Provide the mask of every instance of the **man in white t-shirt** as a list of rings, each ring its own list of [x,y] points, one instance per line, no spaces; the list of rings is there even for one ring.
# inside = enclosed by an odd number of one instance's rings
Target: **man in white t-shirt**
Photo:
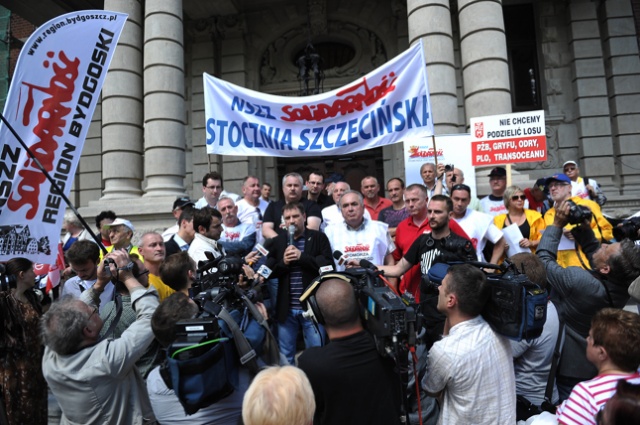
[[[493,217],[487,214],[476,211],[468,208],[470,203],[471,191],[468,185],[458,184],[452,187],[451,198],[453,202],[453,218],[463,229],[470,238],[476,250],[479,261],[488,261],[495,264],[499,261],[503,254],[505,249],[505,241],[502,233],[493,223]],[[485,259],[482,251],[488,241],[494,244],[493,251],[490,259]]]
[[[599,186],[596,180],[588,178],[584,178],[580,177],[580,169],[576,161],[570,160],[572,161],[566,161],[563,165],[563,171],[565,175],[571,179],[571,197],[578,196],[584,199],[592,200],[597,202],[598,198],[597,190],[599,190]],[[598,202],[602,207],[603,201],[602,205]]]
[[[507,213],[507,211],[503,198],[504,191],[506,190],[506,169],[502,167],[494,167],[488,176],[491,189],[491,194],[485,197],[480,200],[481,211],[492,216],[496,216],[502,214]]]
[[[263,217],[269,202],[261,198],[261,192],[259,179],[254,176],[248,176],[243,179],[242,192],[243,198],[236,203],[237,209],[237,218],[243,223],[252,225],[255,229],[256,233],[256,243],[264,244],[264,239],[262,232],[262,227]]]
[[[360,192],[349,190],[343,194],[339,200],[340,209],[344,220],[327,226],[325,232],[331,244],[332,250],[342,252],[347,259],[356,261],[367,260],[376,265],[382,265],[393,264],[392,252],[395,250],[395,246],[388,232],[388,224],[374,220],[366,219],[364,215],[365,210],[363,197]],[[336,260],[337,270],[344,270],[344,266]]]

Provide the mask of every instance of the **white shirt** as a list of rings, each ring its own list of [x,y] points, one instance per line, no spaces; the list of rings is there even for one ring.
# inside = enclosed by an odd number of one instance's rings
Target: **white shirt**
[[[577,181],[571,181],[572,191],[571,196],[578,196],[584,199],[591,199],[590,195],[587,189],[583,177],[578,177]],[[596,180],[589,178],[589,184],[595,189],[599,186]]]
[[[188,252],[189,255],[198,265],[199,261],[209,261],[204,252],[212,252],[215,258],[216,258],[224,254],[223,248],[219,246],[215,240],[206,237],[196,232],[194,239],[189,247]]]
[[[343,253],[348,259],[361,260],[365,259],[376,265],[383,265],[386,256],[395,250],[395,246],[388,232],[388,225],[385,223],[365,218],[363,224],[357,229],[350,228],[345,222],[332,224],[325,229],[325,233],[329,240],[333,251],[337,250]],[[336,259],[336,270],[343,271],[346,267],[338,265]]]
[[[238,208],[237,217],[243,223],[250,224],[255,228],[256,234],[256,243],[263,244],[265,240],[262,233],[263,216],[269,203],[260,198],[259,206],[257,207],[250,204],[244,199],[239,200],[236,204]]]
[[[427,364],[427,371],[422,382],[423,389],[434,394],[444,389],[444,400],[438,420],[438,424],[474,424],[478,425],[516,424],[516,398],[515,381],[511,348],[507,339],[495,333],[481,315],[452,327],[448,335],[433,345],[429,353]]]
[[[322,209],[322,215],[323,221],[321,227],[322,232],[328,225],[336,223],[344,223],[344,218],[337,204],[332,205]],[[371,221],[371,216],[366,207],[364,213],[364,218]]]
[[[487,214],[483,213],[467,208],[464,218],[459,219],[455,218],[454,219],[463,229],[468,236],[476,249],[478,257],[478,261],[486,261],[482,252],[488,240],[495,244],[503,237],[502,233],[493,223],[493,217]]]

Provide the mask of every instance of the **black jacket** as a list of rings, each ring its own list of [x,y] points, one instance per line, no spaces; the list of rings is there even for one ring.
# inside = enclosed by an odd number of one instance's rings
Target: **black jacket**
[[[314,230],[306,229],[304,234],[305,242],[305,246],[300,259],[297,262],[302,269],[302,275],[303,287],[306,289],[311,282],[320,274],[319,269],[324,266],[333,265],[332,253],[330,244],[325,234]],[[284,264],[283,257],[288,244],[288,234],[280,234],[274,238],[272,247],[267,258],[267,264],[272,270],[271,277],[279,279],[276,306],[276,317],[279,322],[285,322],[289,308],[290,286],[289,276],[290,272],[290,266]]]

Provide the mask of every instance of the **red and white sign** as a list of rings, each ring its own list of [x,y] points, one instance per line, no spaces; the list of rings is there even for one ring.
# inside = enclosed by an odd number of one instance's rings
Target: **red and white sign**
[[[471,144],[472,166],[478,166],[547,161],[547,151],[544,116],[544,110],[519,113],[471,118],[471,126],[473,139]]]
[[[22,48],[5,105],[4,116],[65,195],[69,195],[84,143],[106,74],[118,40],[127,19],[126,14],[100,10],[89,10],[62,15],[49,21],[35,31]],[[55,263],[57,247],[66,204],[6,125],[0,125],[0,138],[2,145],[0,154],[0,262],[16,257],[25,257],[37,263]]]

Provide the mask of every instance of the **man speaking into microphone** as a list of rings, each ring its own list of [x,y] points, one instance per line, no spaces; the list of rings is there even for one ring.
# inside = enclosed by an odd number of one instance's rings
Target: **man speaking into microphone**
[[[288,231],[280,234],[273,239],[273,244],[268,254],[266,264],[272,271],[271,277],[279,279],[276,301],[276,317],[278,325],[278,340],[281,353],[285,355],[289,363],[293,364],[296,351],[296,343],[298,332],[302,328],[306,348],[322,345],[324,331],[315,327],[312,321],[303,317],[303,311],[299,298],[309,285],[321,272],[321,268],[332,267],[333,262],[331,248],[329,241],[324,233],[306,228],[304,224],[306,219],[303,205],[298,202],[290,202],[283,207],[283,218]]]

